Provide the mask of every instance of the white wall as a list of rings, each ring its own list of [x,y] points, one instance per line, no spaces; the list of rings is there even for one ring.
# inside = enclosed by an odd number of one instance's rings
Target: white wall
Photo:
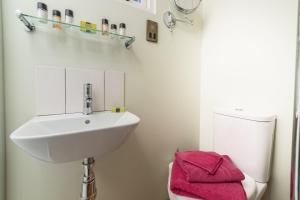
[[[297,18],[297,0],[217,0],[203,1],[202,10],[203,17],[201,67],[200,141],[200,148],[205,150],[212,149],[213,142],[212,123],[212,112],[214,106],[234,106],[273,112],[278,116],[273,169],[272,177],[268,187],[268,193],[265,199],[280,200],[285,200],[289,199],[290,156],[292,132],[292,123],[296,50]]]
[[[3,92],[4,87],[3,72],[3,48],[2,50],[3,45],[2,36],[2,3],[0,0],[0,200],[5,200],[5,130],[4,125],[5,127],[4,120],[4,101]]]
[[[136,36],[137,40],[130,51],[120,47],[113,47],[107,44],[74,39],[63,34],[38,32],[32,34],[24,31],[23,26],[17,19],[14,10],[19,9],[35,14],[36,1],[30,0],[3,0],[4,25],[6,105],[7,165],[7,200],[71,200],[78,199],[80,191],[81,169],[81,161],[58,165],[45,163],[34,159],[24,153],[10,141],[9,134],[15,129],[34,115],[34,66],[42,64],[64,67],[63,66],[126,71],[126,103],[129,110],[141,117],[141,123],[136,131],[124,145],[117,151],[102,158],[96,158],[96,168],[97,184],[99,191],[99,199],[112,200],[165,200],[167,196],[166,184],[168,163],[177,147],[181,149],[194,149],[198,148],[200,83],[199,79],[200,67],[199,53],[200,49],[200,24],[191,27],[180,23],[174,33],[170,33],[164,26],[161,19],[161,15],[169,6],[169,1],[158,0],[158,11],[156,16],[136,9],[127,7],[112,0],[67,1],[55,0],[45,0],[49,7],[58,9],[69,8],[75,10],[76,20],[82,19],[99,23],[104,15],[117,23],[123,21],[128,24],[128,32]],[[152,44],[145,41],[146,19],[156,20],[159,24],[159,44]]]

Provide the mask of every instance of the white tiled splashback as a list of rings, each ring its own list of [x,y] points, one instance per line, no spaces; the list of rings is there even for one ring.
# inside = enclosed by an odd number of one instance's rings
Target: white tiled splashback
[[[41,66],[36,68],[36,85],[35,89],[36,93],[36,111],[37,115],[61,114],[65,113],[65,69],[63,68],[51,67]]]
[[[107,110],[111,110],[111,108],[116,106],[119,107],[124,107],[125,101],[124,103],[125,95],[124,87],[125,83],[125,74],[124,72],[110,71],[106,71],[105,74],[105,103],[105,109]]]
[[[93,69],[87,69],[48,67],[36,67],[36,115],[47,115],[82,112],[83,106],[83,84],[87,83],[91,83],[93,88],[93,111],[97,111],[110,110],[112,106],[124,106],[125,90],[125,72],[108,71],[104,71]]]

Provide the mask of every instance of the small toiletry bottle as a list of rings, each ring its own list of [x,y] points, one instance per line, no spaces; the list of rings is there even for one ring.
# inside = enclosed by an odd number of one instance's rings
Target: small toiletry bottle
[[[65,23],[70,24],[72,24],[74,19],[74,15],[73,11],[69,9],[65,9]]]
[[[117,33],[117,25],[115,24],[111,24],[111,28],[110,31],[112,34],[111,33],[111,38],[115,38]]]
[[[102,19],[102,35],[108,35],[109,28],[109,24],[107,19]]]
[[[39,2],[37,4],[37,17],[41,19],[39,21],[43,23],[47,23],[48,16],[48,12],[47,5],[45,3]]]
[[[123,36],[127,35],[126,34],[126,24],[124,23],[120,23],[119,28],[119,34]]]
[[[53,23],[53,28],[58,29],[60,30],[61,28],[61,23],[60,25],[61,19],[61,12],[58,10],[53,10],[52,14],[53,16],[52,15],[53,21],[56,21],[54,22]],[[54,23],[57,22],[59,23]]]

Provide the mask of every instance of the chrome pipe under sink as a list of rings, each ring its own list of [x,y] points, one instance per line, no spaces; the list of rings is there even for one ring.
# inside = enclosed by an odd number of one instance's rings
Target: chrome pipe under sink
[[[91,158],[85,158],[82,163],[83,167],[83,178],[81,191],[80,200],[96,200],[97,193],[95,176],[94,173],[93,169],[95,161],[93,157],[89,157]]]

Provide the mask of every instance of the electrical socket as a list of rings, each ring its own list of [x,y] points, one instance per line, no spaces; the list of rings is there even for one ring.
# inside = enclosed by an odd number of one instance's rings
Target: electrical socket
[[[157,43],[158,41],[158,23],[151,20],[147,20],[147,26],[146,35],[146,39],[147,41]]]

